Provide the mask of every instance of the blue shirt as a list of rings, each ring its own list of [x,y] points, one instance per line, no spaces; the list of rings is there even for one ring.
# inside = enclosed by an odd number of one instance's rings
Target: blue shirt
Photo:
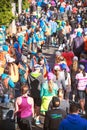
[[[81,116],[77,114],[70,114],[61,122],[59,127],[58,130],[87,130],[87,120],[83,118],[79,117]]]

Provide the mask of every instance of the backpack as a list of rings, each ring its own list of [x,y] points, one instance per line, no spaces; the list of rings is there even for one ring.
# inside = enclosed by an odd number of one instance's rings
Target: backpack
[[[0,52],[0,75],[3,74],[4,70],[4,67],[6,63],[5,54],[5,52]]]
[[[11,74],[10,77],[13,82],[17,82],[19,80],[19,76],[18,67],[15,63],[12,63],[10,66],[10,70]]]

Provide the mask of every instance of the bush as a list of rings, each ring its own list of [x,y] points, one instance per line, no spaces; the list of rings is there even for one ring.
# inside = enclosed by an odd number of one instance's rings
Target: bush
[[[0,0],[0,25],[4,25],[8,26],[12,21],[14,18],[13,13],[12,15],[12,11],[11,0]]]

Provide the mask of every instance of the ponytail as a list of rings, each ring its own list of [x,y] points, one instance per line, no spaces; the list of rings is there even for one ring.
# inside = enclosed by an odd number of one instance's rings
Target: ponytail
[[[66,69],[64,69],[64,73],[65,79],[66,80],[68,75]]]
[[[53,82],[54,81],[50,80],[48,82],[48,89],[51,94],[53,90]]]
[[[87,76],[86,75],[86,74],[85,70],[82,71],[83,77]]]

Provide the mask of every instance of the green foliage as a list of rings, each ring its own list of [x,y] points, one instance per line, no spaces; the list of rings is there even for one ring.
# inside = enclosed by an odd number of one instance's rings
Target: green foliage
[[[29,8],[29,4],[28,0],[22,0],[22,9],[24,10]]]
[[[14,0],[15,3],[18,3],[18,0]]]
[[[13,16],[12,11],[11,0],[0,0],[0,25],[4,25],[8,26],[12,21],[14,17]]]

